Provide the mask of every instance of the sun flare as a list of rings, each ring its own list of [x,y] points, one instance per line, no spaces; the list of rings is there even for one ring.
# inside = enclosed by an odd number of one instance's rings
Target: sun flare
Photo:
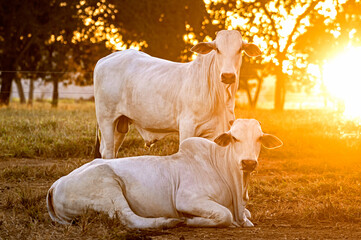
[[[337,57],[331,60],[324,65],[324,82],[327,89],[331,95],[337,98],[343,102],[345,107],[344,116],[355,118],[353,117],[361,118],[361,47],[356,48],[351,48],[346,51]]]

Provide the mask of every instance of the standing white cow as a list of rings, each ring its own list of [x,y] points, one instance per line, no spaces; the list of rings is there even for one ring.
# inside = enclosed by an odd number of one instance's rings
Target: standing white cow
[[[243,40],[239,31],[231,30],[223,30],[218,33],[215,40],[211,42],[200,42],[190,50],[201,54],[194,61],[187,63],[178,63],[156,58],[135,50],[127,50],[111,54],[99,60],[94,70],[94,89],[97,120],[101,134],[100,153],[95,157],[110,158],[115,158],[128,130],[128,126],[131,122],[142,136],[147,146],[169,134],[179,132],[180,141],[192,136],[203,137],[212,140],[221,133],[227,131],[230,126],[229,121],[234,120],[235,95],[238,85],[239,70],[242,62],[241,53],[243,49],[249,56],[257,56],[262,53],[256,45],[247,43]],[[97,137],[97,148],[99,148],[99,137]],[[100,150],[96,149],[96,155]]]
[[[178,153],[168,156],[141,156],[109,160],[97,159],[84,165],[56,181],[48,191],[47,200],[47,205],[50,216],[55,221],[65,224],[69,223],[87,209],[91,209],[107,213],[110,217],[118,216],[123,224],[131,228],[147,228],[172,227],[183,221],[187,226],[204,227],[254,226],[246,216],[250,214],[245,208],[245,197],[249,173],[255,169],[262,144],[268,148],[281,147],[282,143],[277,137],[262,132],[259,122],[253,119],[240,119],[235,121],[230,130],[222,134],[213,141],[204,138],[194,137],[186,139],[181,143]]]

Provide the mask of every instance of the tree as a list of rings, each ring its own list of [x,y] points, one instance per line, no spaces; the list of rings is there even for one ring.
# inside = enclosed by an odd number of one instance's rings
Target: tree
[[[1,48],[0,57],[0,69],[5,70],[1,74],[0,104],[9,104],[9,98],[11,91],[12,80],[16,77],[16,67],[19,63],[35,39],[35,38],[28,35],[30,34],[28,30],[30,27],[29,23],[22,20],[26,19],[30,19],[31,13],[30,14],[29,2],[23,2],[18,0],[10,1],[4,1],[2,0],[0,10],[0,50]]]
[[[56,107],[57,91],[57,83],[66,77],[71,81],[80,84],[90,84],[92,80],[90,74],[97,60],[112,50],[128,48],[132,46],[141,46],[144,50],[152,55],[172,60],[181,60],[182,53],[188,58],[192,54],[184,49],[188,47],[183,39],[185,34],[192,32],[197,39],[202,39],[202,22],[206,11],[202,0],[170,1],[137,1],[125,0],[121,1],[103,0],[99,2],[94,0],[84,1],[44,0],[23,2],[18,0],[10,1],[1,0],[0,17],[0,33],[1,65],[0,69],[10,71],[1,73],[0,104],[9,104],[11,83],[15,78],[15,71],[24,70],[22,71],[36,70],[42,72],[43,78],[54,83],[53,103]],[[50,71],[57,72],[77,71],[77,74],[65,75],[49,73]],[[31,49],[37,49],[36,53]]]
[[[225,3],[211,3],[210,7],[214,13],[210,16],[220,19],[214,23],[225,28],[240,28],[246,39],[260,43],[264,42],[268,45],[262,49],[264,52],[262,63],[267,73],[276,77],[275,96],[275,109],[282,110],[284,107],[287,84],[295,68],[297,68],[294,55],[294,46],[302,32],[304,31],[308,21],[313,17],[317,16],[320,2],[323,1],[284,0],[239,2],[239,1],[230,0]],[[232,25],[230,18],[236,19],[243,24]]]
[[[262,87],[264,74],[263,73],[262,69],[262,65],[250,58],[244,58],[242,64],[240,71],[240,79],[239,89],[243,90],[246,92],[250,108],[255,110],[257,104],[260,91]],[[253,80],[252,79],[256,80],[257,84],[253,87],[249,85],[249,80]],[[252,88],[255,88],[254,94],[252,96]]]
[[[89,39],[93,37],[91,31],[89,31],[84,16],[96,20],[103,17],[105,27],[109,27],[112,20],[112,11],[108,11],[107,4],[93,0],[89,1],[72,1],[66,2],[62,0],[44,1],[46,0],[32,1],[2,1],[0,9],[0,56],[0,69],[4,70],[1,75],[0,104],[9,104],[11,85],[16,76],[16,71],[24,70],[27,71],[36,69],[44,73],[57,69],[64,73],[75,66],[69,64],[73,50],[78,48],[81,42],[76,40],[74,36],[76,33],[84,36],[88,33]],[[49,76],[49,74],[44,74],[44,78],[52,79],[54,83],[54,106],[56,106],[57,93],[56,92],[59,77]],[[72,63],[81,64],[77,60]],[[99,40],[95,37],[94,44]],[[30,65],[34,69],[27,69]],[[38,50],[35,54],[32,49]]]
[[[16,76],[16,71],[22,70],[21,67],[29,60],[29,52],[34,45],[42,45],[49,36],[50,28],[54,26],[48,26],[50,21],[49,15],[44,12],[44,8],[48,7],[51,8],[50,2],[44,1],[27,1],[25,2],[17,0],[12,1],[2,1],[0,11],[0,45],[1,53],[0,68],[4,71],[1,76],[2,80],[0,96],[0,104],[4,104],[8,105],[11,91],[11,85]]]
[[[315,15],[310,21],[310,25],[307,27],[305,32],[300,36],[298,41],[295,46],[295,51],[306,53],[306,62],[318,65],[321,70],[327,59],[331,59],[340,52],[341,52],[349,45],[361,46],[361,32],[359,29],[359,24],[361,20],[361,13],[359,10],[361,7],[361,1],[347,1],[342,4],[336,2],[336,4],[329,6],[335,14],[334,16]]]
[[[161,0],[157,1],[141,0],[136,1],[128,0],[122,0],[115,3],[115,7],[118,11],[115,17],[120,29],[119,35],[123,42],[129,46],[134,42],[143,43],[142,50],[153,56],[175,61],[179,61],[183,59],[188,59],[193,53],[185,50],[191,48],[183,39],[188,33],[198,41],[203,40],[205,36],[203,24],[204,19],[207,14],[203,0],[186,0],[182,1],[176,0]]]

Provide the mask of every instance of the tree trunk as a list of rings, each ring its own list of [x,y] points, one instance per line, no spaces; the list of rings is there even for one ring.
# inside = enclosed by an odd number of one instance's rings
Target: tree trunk
[[[250,92],[249,85],[247,80],[245,80],[244,84],[244,88],[247,94],[247,98],[248,98],[249,105],[251,108],[252,110],[253,106],[253,101],[252,96]]]
[[[249,88],[249,85],[247,80],[241,84],[243,84],[243,89],[246,91],[249,104],[249,105],[252,110],[256,108],[256,105],[258,101],[259,96],[263,81],[261,77],[257,76],[256,79],[258,83],[256,86],[256,90],[254,95],[253,97]]]
[[[15,72],[2,72],[1,75],[1,81],[0,100],[0,105],[9,105],[10,101],[11,91],[12,82],[15,77]]]
[[[52,107],[55,107],[55,109],[58,105],[58,100],[59,96],[58,89],[58,78],[56,77],[54,77],[53,84],[53,90],[52,103]]]
[[[284,110],[285,96],[285,79],[286,77],[282,70],[279,70],[278,74],[276,76],[275,92],[275,96],[274,109],[278,111],[282,111]]]
[[[15,79],[15,82],[18,90],[18,94],[20,99],[20,103],[23,104],[27,103],[26,102],[25,96],[24,93],[22,84],[21,79],[20,80],[17,76]]]
[[[31,77],[29,87],[28,104],[28,105],[32,106],[33,104],[33,99],[34,85],[34,81]]]
[[[258,100],[260,91],[263,83],[263,79],[261,77],[257,77],[258,82],[257,87],[254,98],[253,99],[253,105],[251,106],[253,110],[254,108],[255,110]]]

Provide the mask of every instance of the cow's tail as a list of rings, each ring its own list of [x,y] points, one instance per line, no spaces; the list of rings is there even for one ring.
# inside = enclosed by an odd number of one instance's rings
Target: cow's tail
[[[94,158],[101,158],[100,147],[100,134],[99,125],[97,122],[96,129],[96,138],[95,147],[94,154]]]
[[[50,216],[52,220],[62,224],[71,224],[71,222],[63,218],[57,214],[56,210],[54,206],[54,202],[53,193],[54,188],[52,186],[47,193],[46,202],[48,211]]]

